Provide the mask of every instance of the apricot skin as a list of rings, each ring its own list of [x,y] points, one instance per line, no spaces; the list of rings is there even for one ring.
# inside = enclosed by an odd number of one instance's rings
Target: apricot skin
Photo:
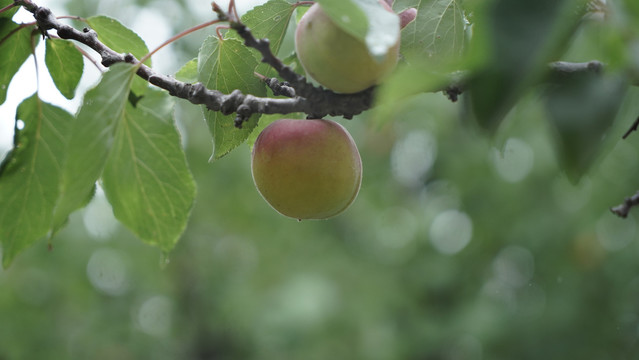
[[[362,172],[361,158],[353,139],[344,127],[337,123],[329,120],[304,120],[282,119],[272,123],[261,132],[254,145],[251,164],[254,183],[262,196],[274,209],[283,215],[297,219],[325,219],[336,215],[347,209],[357,196],[361,184]]]
[[[296,30],[295,43],[297,55],[302,65],[308,74],[319,83],[327,88],[339,93],[356,93],[375,85],[395,68],[399,57],[399,41],[391,47],[383,59],[375,59],[370,53],[365,43],[348,34],[336,25],[317,3],[306,12],[300,21]],[[390,11],[389,7],[384,3],[385,7]]]

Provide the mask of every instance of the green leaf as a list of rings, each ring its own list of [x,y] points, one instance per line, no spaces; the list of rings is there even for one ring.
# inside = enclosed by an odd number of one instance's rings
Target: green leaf
[[[253,74],[258,62],[250,51],[241,42],[234,39],[221,40],[213,36],[206,39],[200,51],[198,59],[198,78],[208,89],[215,89],[227,94],[237,89],[246,94],[251,94],[257,96],[265,96],[266,92],[264,83]],[[234,126],[235,114],[224,115],[217,111],[210,111],[203,106],[205,118],[214,141],[214,149],[212,159],[219,159],[244,142],[257,124],[259,114],[254,115],[239,129]]]
[[[258,39],[269,38],[271,51],[275,54],[278,54],[294,11],[295,7],[283,0],[271,0],[264,4],[254,8],[242,16],[242,22],[250,28],[253,35]],[[265,76],[270,77],[275,76],[275,70],[267,64],[261,63],[255,71]],[[229,38],[241,39],[236,31],[229,31],[227,34]],[[258,56],[256,49],[250,49]]]
[[[41,101],[36,94],[21,103],[17,109],[16,120],[20,120],[24,125],[23,129],[15,128],[14,147],[0,167],[0,226],[0,242],[3,248],[3,266],[7,267],[18,253],[48,233],[51,227],[54,207],[58,196],[62,165],[65,159],[68,128],[74,117],[62,109]]]
[[[444,75],[432,71],[430,62],[426,60],[417,62],[408,66],[401,66],[382,83],[376,93],[376,104],[373,111],[375,122],[380,125],[392,119],[394,114],[398,112],[406,101],[412,96],[426,92],[433,92],[444,89],[450,83],[455,80],[455,76],[459,77],[462,74]]]
[[[193,83],[197,82],[198,73],[197,70],[198,63],[197,58],[191,60],[184,65],[178,71],[175,75],[175,78],[180,81],[189,83]]]
[[[479,124],[490,131],[495,131],[503,118],[520,96],[543,76],[548,62],[555,60],[566,50],[568,42],[574,33],[580,20],[585,0],[498,0],[488,4],[477,13],[471,52],[471,60],[476,68],[474,76],[468,87],[471,108]]]
[[[180,139],[173,120],[174,102],[168,94],[158,91],[149,91],[138,103],[136,107],[128,103],[124,116],[120,118],[111,152],[102,176],[103,188],[117,218],[145,242],[155,245],[167,252],[173,248],[186,226],[195,195],[195,184],[187,165]]]
[[[460,0],[407,0],[394,2],[394,8],[400,10],[411,8],[417,8],[417,17],[402,30],[401,37],[401,51],[408,61],[427,59],[433,64],[439,66],[448,66],[451,62],[458,63],[466,47],[466,21]]]
[[[54,230],[59,229],[65,222],[70,213],[85,205],[92,195],[95,184],[102,172],[113,142],[117,124],[121,121],[128,98],[132,80],[138,67],[128,64],[119,63],[114,65],[105,73],[97,86],[86,93],[83,104],[75,120],[70,129],[70,137],[67,151],[68,157],[63,167],[60,197],[56,206],[54,217]]]
[[[297,56],[296,52],[292,52],[292,53],[285,57],[281,59],[284,64],[289,67],[295,72],[301,75],[306,75],[305,71],[302,65]]]
[[[366,43],[371,53],[375,56],[384,56],[387,52],[389,48],[395,45],[400,36],[399,19],[397,15],[388,11],[380,4],[378,0],[320,0],[319,2],[321,7],[334,22],[346,32]]]
[[[546,105],[550,119],[556,131],[557,146],[561,163],[569,178],[576,183],[579,179],[588,169],[599,153],[600,148],[607,132],[613,123],[617,112],[622,103],[628,87],[626,80],[620,76],[604,76],[597,74],[588,74],[583,76],[568,79],[562,84],[550,86],[546,96]]]
[[[118,53],[130,53],[139,59],[149,53],[149,51],[144,41],[140,38],[138,34],[129,29],[116,20],[106,16],[95,16],[87,19],[87,22],[91,28],[97,32],[99,40]],[[140,78],[135,78],[131,89],[139,96],[143,94],[149,87],[146,81]],[[151,67],[151,58],[144,63]]]
[[[341,28],[353,36],[362,40],[365,40],[369,24],[368,19],[364,11],[360,8],[355,0],[319,0],[318,2],[326,14]]]
[[[0,67],[0,105],[5,102],[9,85],[13,77],[32,52],[31,37],[32,27],[29,26],[19,29],[19,25],[8,19],[4,18],[0,18],[0,54],[2,54],[2,64]],[[34,46],[36,45],[39,38],[36,36]]]
[[[99,40],[115,51],[121,53],[131,53],[139,60],[149,52],[149,51],[144,41],[134,32],[123,25],[118,21],[112,18],[105,16],[96,16],[86,19],[90,27],[97,32]],[[151,62],[150,58],[146,64],[150,66]]]
[[[46,42],[45,63],[54,82],[59,91],[68,99],[72,99],[75,95],[75,91],[83,73],[84,62],[82,55],[77,49],[73,43],[69,41],[60,39],[50,38]]]
[[[19,8],[19,6],[14,6],[13,8],[0,14],[0,18],[4,18],[11,19],[15,13],[16,13]],[[0,0],[0,9],[4,8],[14,2],[13,0]]]

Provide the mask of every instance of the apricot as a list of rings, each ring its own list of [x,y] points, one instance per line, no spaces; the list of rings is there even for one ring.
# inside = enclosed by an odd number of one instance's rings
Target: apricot
[[[259,192],[271,207],[283,215],[297,219],[325,219],[336,215],[347,209],[357,196],[361,184],[362,166],[360,155],[352,137],[344,127],[336,122],[322,119],[308,120],[280,119],[267,126],[259,135],[254,145],[251,164],[253,180]]]
[[[316,2],[304,15],[297,26],[295,37],[295,44],[297,55],[304,69],[312,78],[325,87],[339,93],[356,93],[375,85],[395,68],[399,55],[399,41],[389,49],[387,53],[380,59],[373,56],[364,42],[349,34],[336,25]],[[382,2],[386,9],[392,12],[386,3]]]

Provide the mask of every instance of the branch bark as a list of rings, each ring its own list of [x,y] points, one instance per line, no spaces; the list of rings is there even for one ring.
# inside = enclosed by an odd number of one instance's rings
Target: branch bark
[[[627,217],[631,209],[639,204],[639,191],[632,196],[628,198],[624,199],[623,203],[617,206],[610,209],[613,213],[623,218]]]
[[[245,25],[233,17],[225,16],[224,20],[230,20],[230,27],[238,33],[246,45],[259,51],[262,56],[261,61],[268,64],[276,70],[284,82],[273,79],[264,79],[268,86],[275,91],[275,95],[284,95],[290,97],[285,99],[277,98],[259,97],[237,91],[225,94],[217,90],[208,89],[201,83],[187,83],[179,81],[173,77],[158,73],[149,67],[140,63],[133,55],[117,53],[99,40],[96,32],[86,27],[81,31],[60,22],[49,9],[38,5],[31,0],[20,0],[15,2],[33,14],[40,29],[46,37],[48,30],[55,30],[60,38],[77,41],[96,51],[101,56],[101,64],[107,67],[119,62],[124,62],[139,65],[137,75],[152,84],[169,92],[170,95],[187,100],[194,104],[206,106],[209,110],[221,112],[226,115],[237,113],[236,125],[239,126],[254,113],[269,114],[285,114],[299,112],[307,114],[309,118],[321,118],[328,115],[344,117],[348,119],[372,107],[375,93],[374,87],[355,94],[340,94],[310,84],[305,77],[294,72],[272,53],[268,39],[256,39]],[[549,70],[553,76],[568,76],[585,72],[600,72],[603,65],[596,61],[585,63],[576,63],[558,62],[550,64]],[[450,84],[439,90],[446,94],[451,101],[456,101],[459,95],[463,93],[467,76],[466,72],[452,74]]]
[[[267,39],[256,39],[245,25],[237,21],[231,23],[231,27],[238,32],[247,45],[256,49],[264,56],[262,61],[271,65],[282,78],[286,80],[295,91],[295,96],[289,99],[263,98],[235,91],[230,94],[225,94],[219,91],[208,89],[199,82],[192,84],[179,81],[172,77],[158,73],[146,65],[140,65],[137,75],[152,84],[166,90],[173,96],[185,99],[194,104],[202,104],[212,111],[219,111],[226,115],[235,113],[239,116],[235,123],[240,124],[254,113],[269,114],[303,112],[314,118],[321,118],[327,115],[340,116],[350,118],[370,108],[373,100],[373,88],[356,94],[337,94],[329,90],[313,86],[303,77],[284,64],[272,53]],[[18,3],[33,14],[39,27],[45,34],[49,30],[55,30],[60,38],[76,41],[85,45],[97,52],[101,58],[101,64],[107,67],[119,62],[138,64],[138,60],[130,54],[119,54],[98,40],[97,32],[86,27],[81,31],[59,22],[48,8],[40,6],[29,0],[23,0]]]

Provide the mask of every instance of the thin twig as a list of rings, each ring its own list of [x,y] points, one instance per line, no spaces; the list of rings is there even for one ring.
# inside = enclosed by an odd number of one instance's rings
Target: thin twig
[[[639,191],[630,197],[625,199],[623,203],[617,206],[610,209],[613,213],[623,218],[627,217],[632,207],[639,205]]]
[[[622,137],[622,139],[626,139],[632,132],[637,131],[637,130],[639,127],[639,117],[637,117],[637,118],[632,125],[626,132]]]

